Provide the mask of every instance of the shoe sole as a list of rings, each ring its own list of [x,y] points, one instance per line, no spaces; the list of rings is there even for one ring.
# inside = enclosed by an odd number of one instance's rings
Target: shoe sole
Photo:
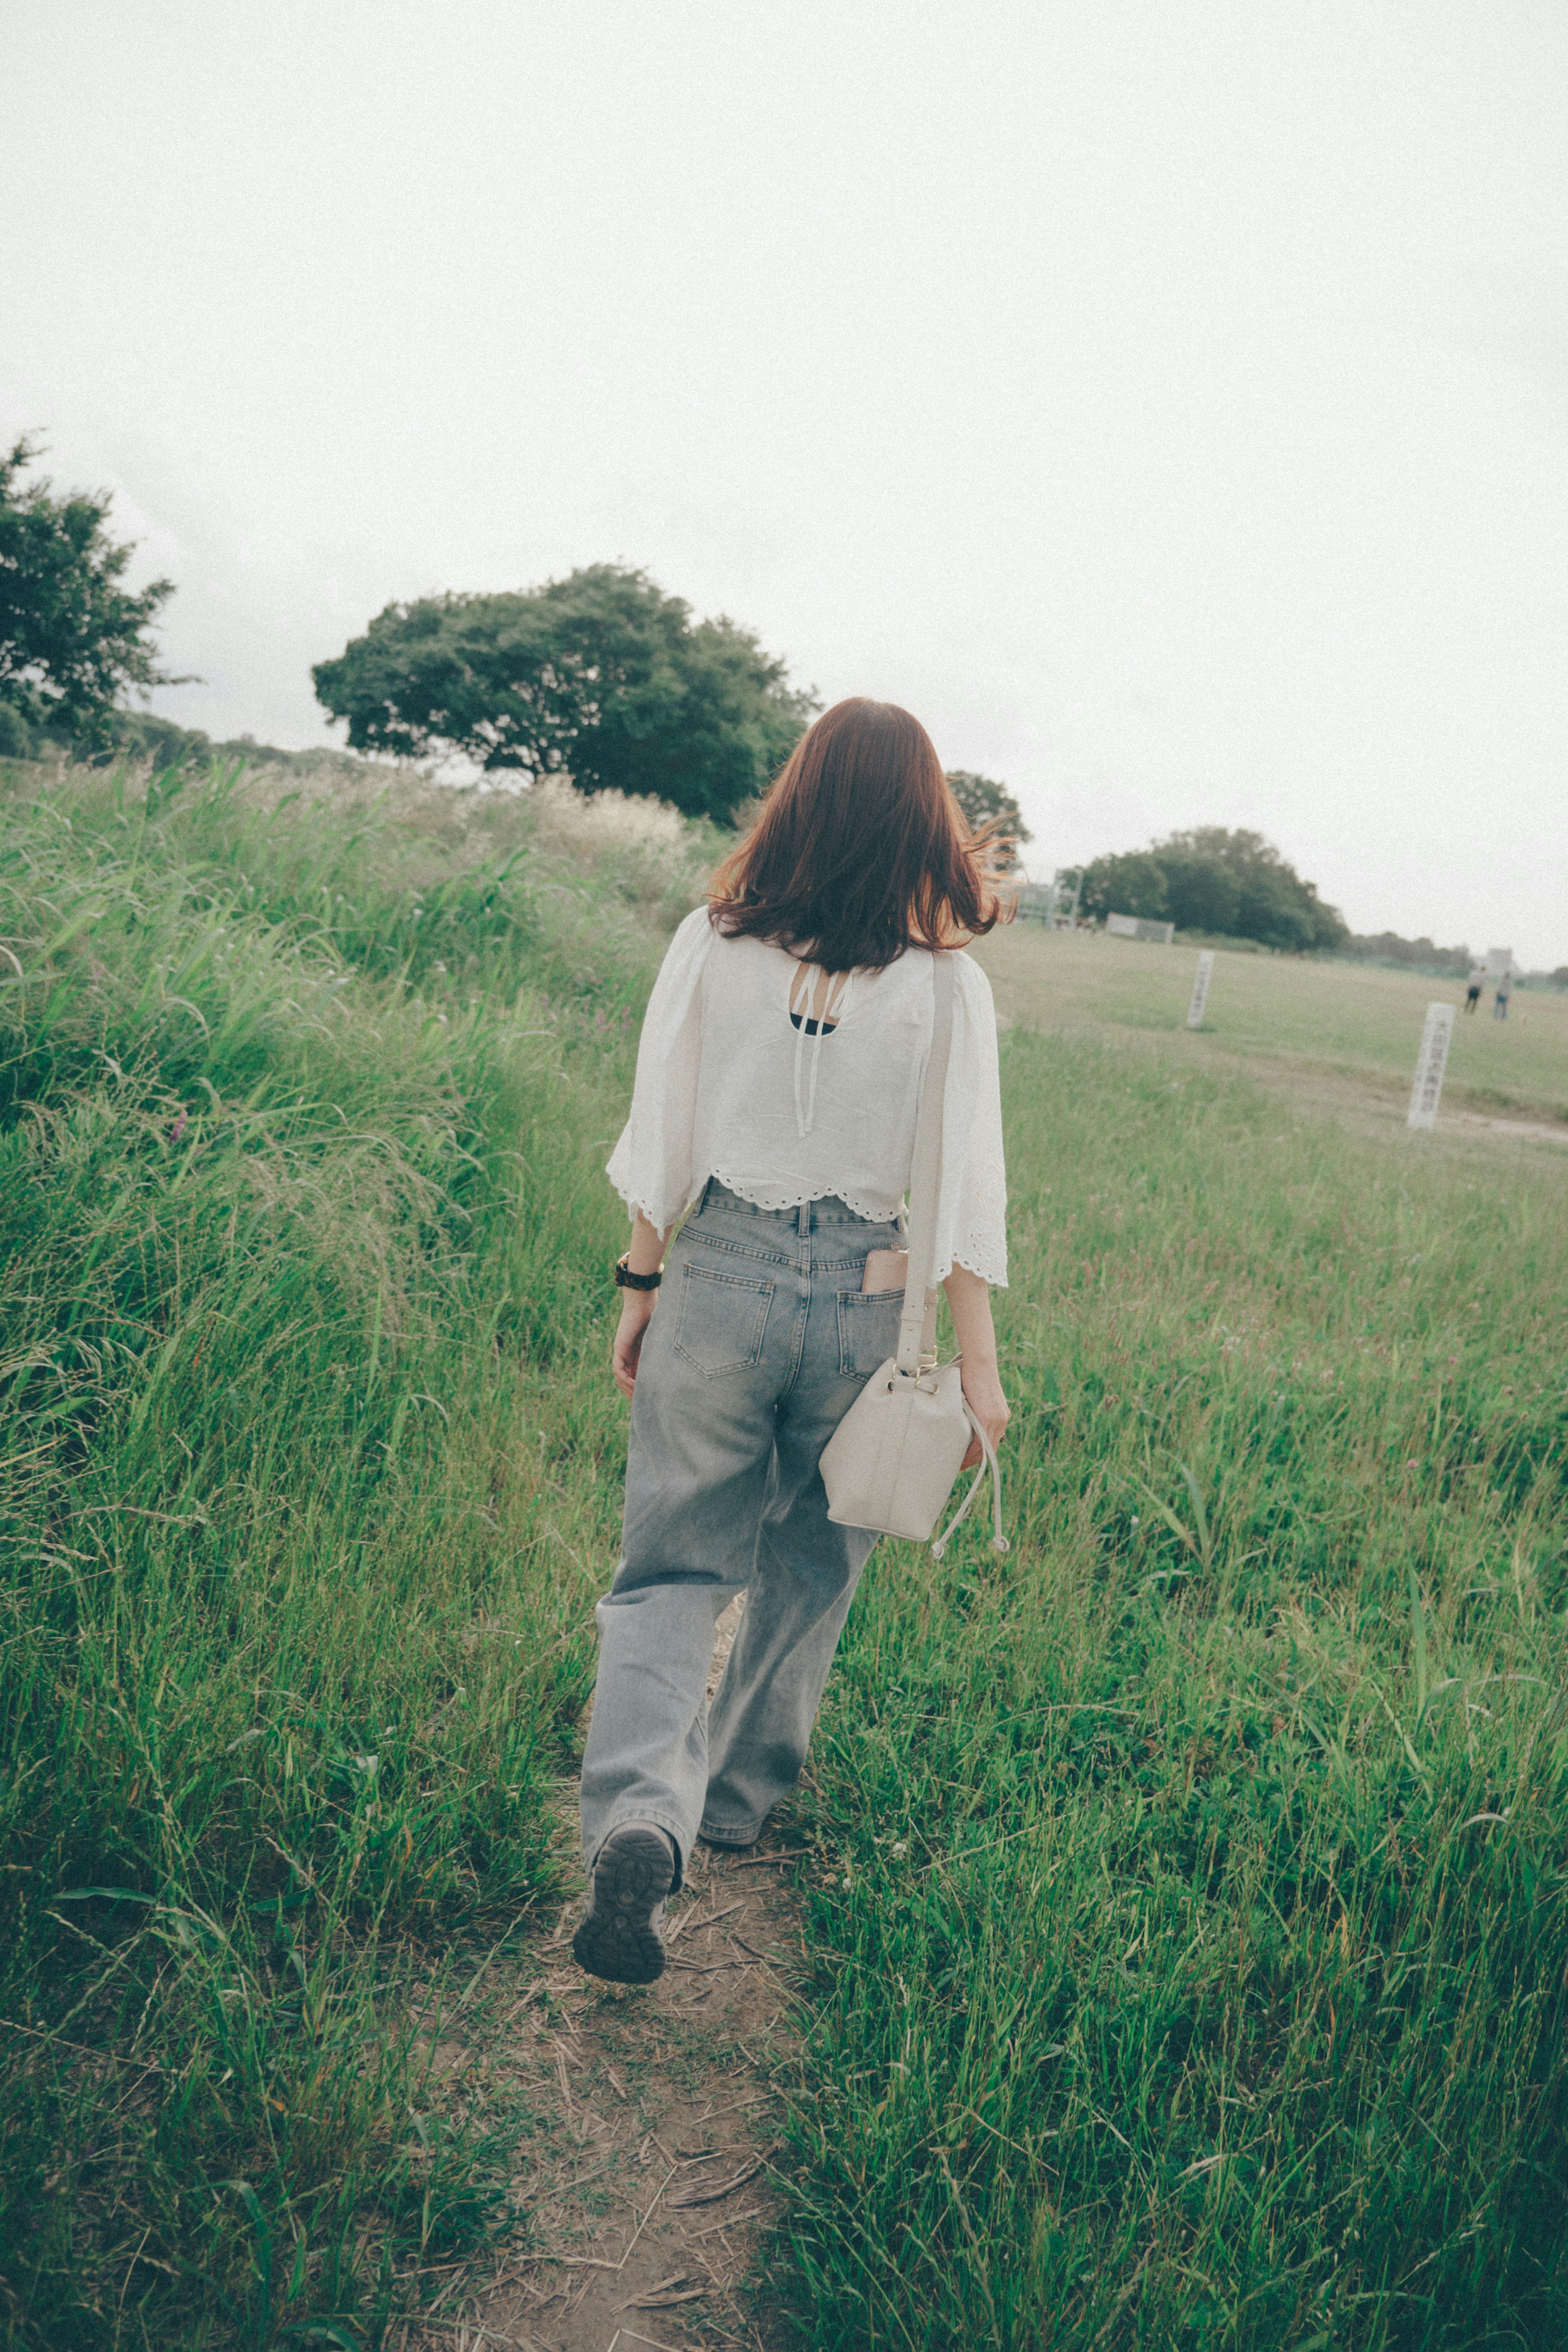
[[[667,1956],[652,1914],[668,1895],[674,1877],[674,1857],[664,1835],[653,1828],[633,1826],[611,1833],[594,1865],[590,1912],[574,1934],[572,1949],[579,1965],[587,1972],[606,1980],[635,1985],[652,1983],[664,1973]]]

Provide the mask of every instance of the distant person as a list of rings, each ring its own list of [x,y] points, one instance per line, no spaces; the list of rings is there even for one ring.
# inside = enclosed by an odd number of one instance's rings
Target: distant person
[[[1467,983],[1465,1013],[1473,1014],[1477,1010],[1487,973],[1485,965],[1474,965],[1469,971]]]
[[[643,1022],[631,1114],[607,1171],[633,1215],[611,1366],[632,1407],[622,1545],[612,1587],[598,1606],[599,1667],[580,1791],[589,1904],[572,1947],[585,1970],[615,1982],[649,1983],[666,1967],[660,1917],[698,1839],[723,1851],[748,1848],[800,1774],[823,1685],[874,1534],[831,1521],[819,1457],[868,1379],[896,1350],[904,1289],[901,1201],[911,1181],[917,1110],[933,1036],[937,954],[950,954],[955,988],[936,1276],[945,1285],[962,1357],[962,1390],[978,1425],[999,1443],[1010,1412],[999,1380],[988,1285],[1006,1281],[1004,1167],[995,1018],[988,981],[959,948],[999,919],[996,876],[969,833],[925,730],[899,707],[857,697],[819,718],[665,955]],[[710,1714],[706,1692],[717,1617],[742,1592],[747,1605]],[[654,1312],[665,1244],[680,1225],[666,1267],[673,1297]]]
[[[1494,1020],[1502,1021],[1507,1019],[1511,982],[1510,974],[1506,971],[1499,978],[1494,1001]]]

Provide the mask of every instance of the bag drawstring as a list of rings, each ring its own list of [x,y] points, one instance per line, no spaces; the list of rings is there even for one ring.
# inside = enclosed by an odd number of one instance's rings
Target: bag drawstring
[[[992,1480],[994,1530],[991,1548],[997,1554],[1007,1554],[1011,1545],[1003,1531],[1001,1472],[996,1453],[988,1436],[966,1403],[966,1410],[971,1426],[982,1447],[982,1457],[966,1496],[946,1528],[932,1541],[932,1558],[941,1559],[950,1538],[967,1515],[988,1470]]]

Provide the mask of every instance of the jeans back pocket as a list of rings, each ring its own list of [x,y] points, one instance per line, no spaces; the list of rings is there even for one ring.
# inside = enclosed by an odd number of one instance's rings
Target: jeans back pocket
[[[838,1296],[838,1318],[841,1370],[844,1375],[867,1378],[896,1352],[904,1291],[900,1289],[878,1293],[840,1292]]]
[[[751,1369],[760,1360],[768,1316],[776,1287],[772,1281],[747,1277],[687,1263],[683,1268],[674,1336],[674,1350],[706,1376]]]

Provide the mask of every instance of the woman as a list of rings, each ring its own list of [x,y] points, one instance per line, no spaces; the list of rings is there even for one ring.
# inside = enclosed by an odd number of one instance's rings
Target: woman
[[[663,1971],[662,1904],[680,1885],[694,1837],[723,1848],[747,1847],[798,1777],[832,1655],[874,1535],[830,1522],[818,1459],[867,1377],[895,1350],[904,1283],[900,1220],[933,1024],[935,954],[998,920],[985,842],[972,840],[924,728],[898,707],[854,698],[818,719],[772,788],[755,828],[716,874],[710,903],[685,919],[667,951],[643,1026],[632,1112],[607,1171],[633,1214],[612,1370],[632,1406],[622,1555],[612,1591],[599,1607],[600,1664],[580,1790],[590,1899],[573,1949],[585,1970],[619,1982],[649,1983]],[[1008,1423],[987,1285],[1006,1282],[1004,1177],[994,1013],[984,973],[956,954],[936,1267],[953,1313],[967,1402],[994,1444]],[[705,1691],[717,1616],[743,1591],[747,1603],[709,1720]]]

